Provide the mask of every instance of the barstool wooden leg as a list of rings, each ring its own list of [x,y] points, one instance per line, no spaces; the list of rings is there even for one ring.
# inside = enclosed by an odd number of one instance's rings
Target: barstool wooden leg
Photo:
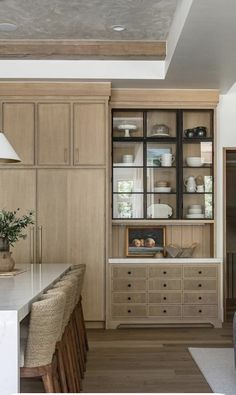
[[[42,375],[42,378],[44,386],[46,393],[55,393],[55,391],[53,381],[53,376],[52,367],[50,366],[45,368],[45,374]]]
[[[66,378],[65,365],[64,367],[63,354],[62,346],[61,342],[58,342],[56,348],[56,352],[58,363],[58,369],[60,382],[61,388],[63,393],[67,393],[69,392],[67,383]]]

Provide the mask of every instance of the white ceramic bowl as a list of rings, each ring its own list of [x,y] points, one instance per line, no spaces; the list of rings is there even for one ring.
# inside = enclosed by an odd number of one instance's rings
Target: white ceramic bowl
[[[188,214],[187,213],[186,218],[193,219],[200,219],[205,218],[204,214]]]
[[[202,206],[199,204],[193,204],[189,206],[189,209],[198,209],[202,210]]]
[[[191,208],[193,209],[189,209],[188,212],[190,214],[202,214],[202,210],[197,208],[198,209],[194,208]]]
[[[186,157],[186,162],[187,166],[194,167],[199,167],[203,166],[204,162],[203,158],[199,157]]]
[[[154,190],[154,192],[158,192],[167,193],[171,192],[171,187],[155,187]]]

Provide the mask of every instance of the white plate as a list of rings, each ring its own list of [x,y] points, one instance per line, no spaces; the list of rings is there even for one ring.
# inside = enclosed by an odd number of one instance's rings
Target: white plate
[[[193,219],[196,218],[194,219],[199,218],[197,219],[205,218],[205,215],[203,214],[188,214],[187,213],[186,218],[191,219]]]
[[[167,193],[171,192],[171,187],[155,187],[154,190],[154,192],[162,192]]]
[[[158,133],[153,133],[149,136],[151,137],[156,136],[166,136],[170,137],[169,133],[160,133],[156,132]]]

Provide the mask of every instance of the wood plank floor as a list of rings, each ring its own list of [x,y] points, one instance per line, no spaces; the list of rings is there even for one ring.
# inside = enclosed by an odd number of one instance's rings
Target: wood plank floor
[[[94,329],[88,331],[90,348],[88,358],[87,369],[83,383],[83,392],[89,393],[140,392],[175,392],[193,392],[207,393],[212,392],[188,351],[188,347],[232,347],[232,324],[225,324],[222,329],[204,328],[172,328],[128,329],[108,330]],[[33,392],[41,390],[41,387],[32,383],[22,387],[22,392]]]

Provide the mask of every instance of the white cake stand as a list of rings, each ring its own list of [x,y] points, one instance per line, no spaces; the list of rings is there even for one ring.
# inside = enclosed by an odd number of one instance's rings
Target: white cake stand
[[[130,134],[131,131],[135,131],[137,128],[137,126],[133,124],[123,124],[119,125],[117,129],[120,131],[124,131],[125,132],[124,137],[131,137]]]

